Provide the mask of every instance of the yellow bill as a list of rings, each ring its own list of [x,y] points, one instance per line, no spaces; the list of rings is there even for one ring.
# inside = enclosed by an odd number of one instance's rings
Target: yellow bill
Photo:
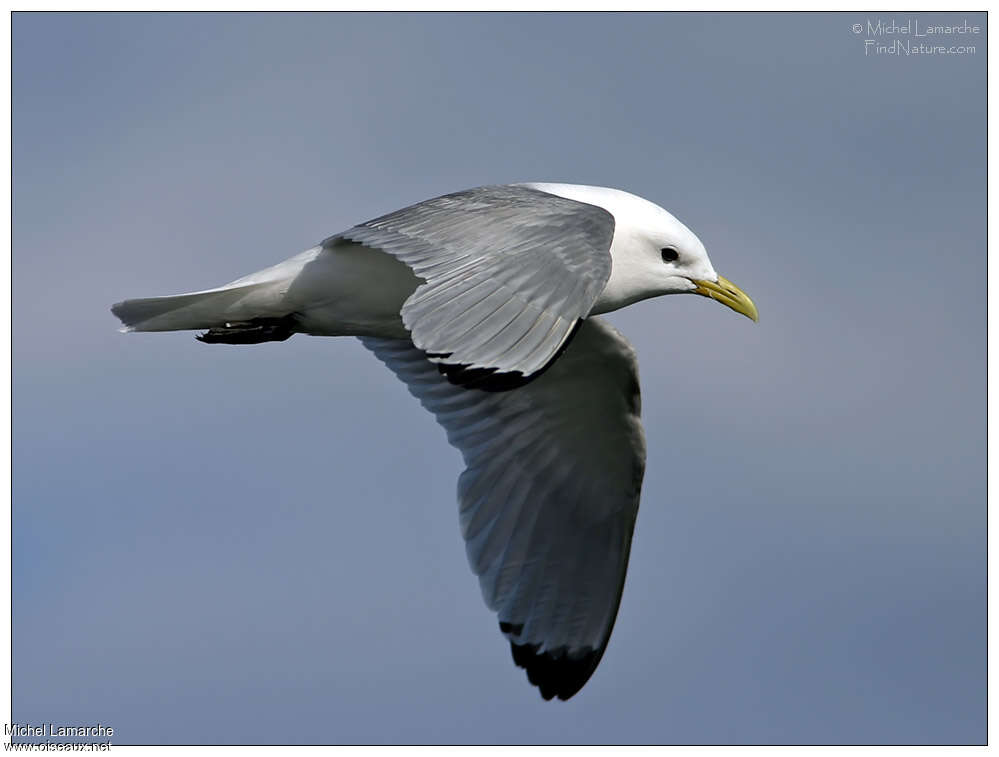
[[[738,313],[742,314],[754,321],[758,322],[758,311],[752,300],[740,289],[730,281],[719,275],[717,282],[691,279],[696,286],[695,293],[711,298],[729,307]]]

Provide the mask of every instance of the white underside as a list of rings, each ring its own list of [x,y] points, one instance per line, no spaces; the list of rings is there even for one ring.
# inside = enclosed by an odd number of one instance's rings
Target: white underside
[[[229,323],[265,318],[282,318],[294,313],[299,331],[318,336],[345,335],[402,338],[410,336],[400,316],[404,303],[423,281],[399,259],[377,249],[342,240],[317,246],[276,265],[241,278],[219,288],[177,296],[131,300],[116,304],[113,309],[129,331],[159,331],[220,328]],[[652,296],[692,290],[691,277],[717,279],[704,253],[704,265],[684,272],[684,276],[664,277],[658,248],[652,248],[638,231],[654,224],[671,231],[675,239],[685,239],[689,249],[704,248],[693,234],[663,209],[635,195],[612,189],[575,185],[535,183],[525,186],[608,209],[615,217],[614,236],[609,250],[613,263],[610,278],[588,314],[605,313]]]

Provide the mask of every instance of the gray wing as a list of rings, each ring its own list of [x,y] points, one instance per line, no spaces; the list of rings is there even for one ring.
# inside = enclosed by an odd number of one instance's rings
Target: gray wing
[[[446,430],[449,442],[462,452],[466,467],[458,482],[460,523],[471,567],[478,576],[486,605],[497,613],[501,631],[510,642],[515,663],[524,668],[545,699],[568,699],[585,684],[601,659],[613,626],[623,587],[644,470],[645,448],[641,424],[637,364],[631,346],[610,326],[594,318],[585,320],[572,343],[545,374],[522,388],[500,394],[451,385],[410,341],[362,338],[362,342],[400,378]]]
[[[611,271],[610,245],[614,234],[614,217],[602,208],[521,186],[492,186],[468,190],[429,200],[361,224],[325,241],[324,245],[341,238],[381,249],[408,264],[424,281],[405,302],[400,314],[415,343],[432,361],[445,364],[451,381],[475,387],[475,381],[497,374],[527,378],[543,370],[568,342],[579,319],[586,316],[604,288]]]

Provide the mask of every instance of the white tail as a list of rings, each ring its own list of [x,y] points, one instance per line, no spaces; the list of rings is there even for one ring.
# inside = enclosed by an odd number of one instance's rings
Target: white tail
[[[239,279],[219,288],[177,295],[127,300],[114,304],[111,309],[124,325],[123,331],[166,331],[220,328],[231,322],[251,321],[263,318],[282,318],[294,309],[287,301],[285,296],[290,283],[306,263],[315,258],[321,248],[315,247],[279,264]]]
[[[256,312],[257,308],[247,307],[262,286],[258,284],[229,289],[213,290],[170,296],[126,300],[112,305],[111,312],[122,321],[126,331],[164,331],[213,328],[224,326],[226,322],[237,320],[249,320],[264,313]]]

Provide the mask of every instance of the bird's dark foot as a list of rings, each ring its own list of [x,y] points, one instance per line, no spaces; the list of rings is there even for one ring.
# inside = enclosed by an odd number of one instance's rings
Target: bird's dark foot
[[[249,321],[235,322],[228,323],[223,327],[212,328],[195,338],[202,342],[214,344],[218,343],[227,344],[255,344],[270,341],[284,341],[295,333],[295,319],[294,314],[280,318],[260,318]]]

